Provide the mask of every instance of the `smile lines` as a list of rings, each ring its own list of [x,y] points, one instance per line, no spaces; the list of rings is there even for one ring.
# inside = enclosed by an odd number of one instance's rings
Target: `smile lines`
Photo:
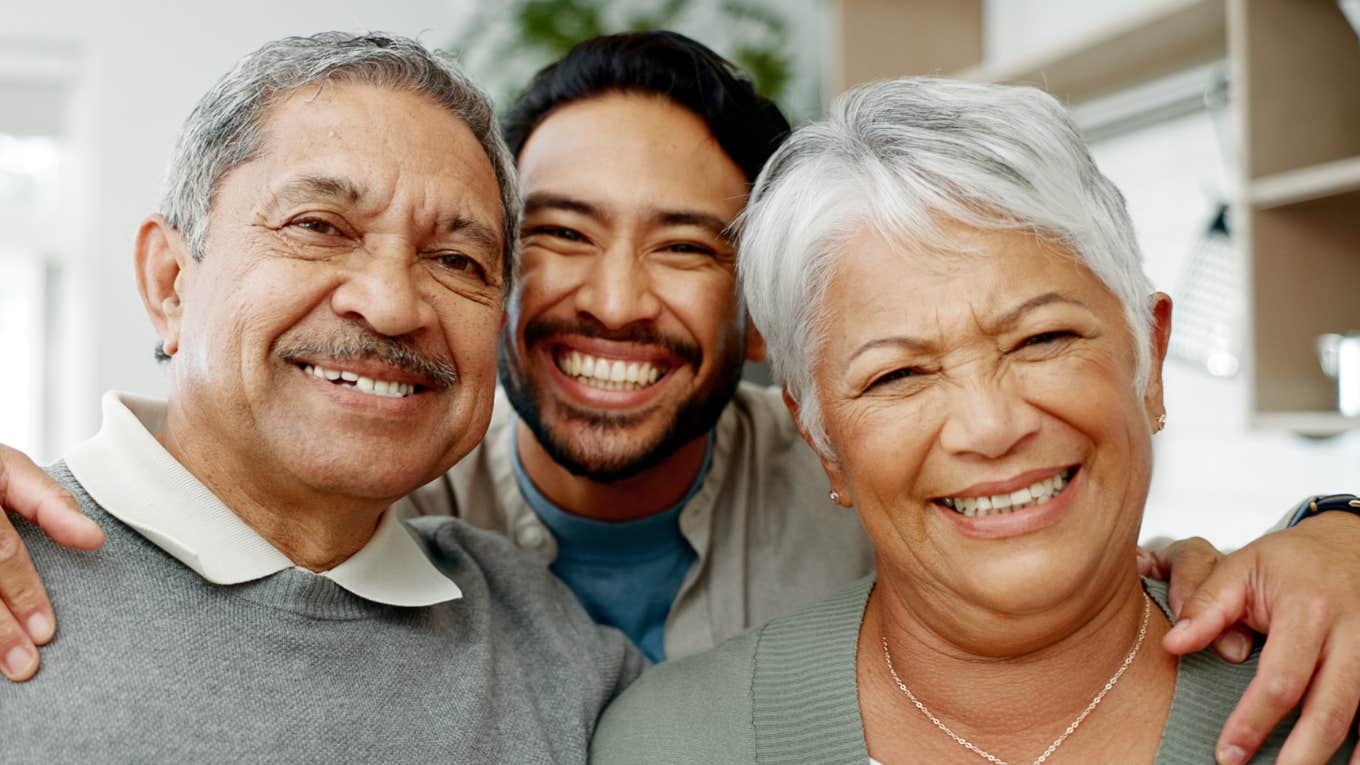
[[[1067,469],[1056,475],[1010,493],[989,496],[945,498],[938,500],[943,505],[967,517],[984,517],[1026,509],[1043,503],[1061,493],[1067,485],[1076,471],[1076,467]]]
[[[644,361],[626,362],[622,360],[597,357],[575,351],[557,353],[554,359],[559,370],[585,384],[602,389],[624,391],[639,390],[651,386],[668,371],[668,367]]]
[[[380,380],[346,371],[341,371],[308,364],[300,366],[305,373],[360,392],[391,398],[403,398],[415,393],[416,386],[409,383]]]

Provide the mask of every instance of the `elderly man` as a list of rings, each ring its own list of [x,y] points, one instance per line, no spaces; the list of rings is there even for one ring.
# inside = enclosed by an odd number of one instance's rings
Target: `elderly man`
[[[828,503],[823,472],[785,412],[778,390],[737,383],[743,360],[763,355],[761,339],[747,324],[733,275],[735,245],[726,227],[740,212],[750,183],[788,131],[788,122],[730,64],[691,39],[659,32],[590,39],[535,77],[503,121],[526,195],[522,269],[504,338],[501,377],[506,395],[498,403],[485,444],[412,499],[420,512],[457,514],[479,526],[500,531],[549,563],[598,621],[620,627],[656,660],[696,652],[856,580],[871,569],[870,552],[854,515]],[[1172,648],[1195,651],[1248,609],[1277,635],[1278,651],[1263,667],[1263,689],[1275,680],[1296,688],[1311,675],[1322,646],[1353,635],[1357,615],[1352,594],[1360,584],[1360,521],[1331,512],[1231,556],[1183,613],[1195,627]],[[25,461],[10,453],[13,497],[65,541],[89,545],[54,495],[46,495]],[[1249,748],[1299,697],[1256,690],[1229,725],[1231,739]],[[0,584],[22,621],[50,614],[31,573],[21,560],[0,571]],[[1205,560],[1191,544],[1173,586],[1173,601],[1182,601],[1203,577]],[[1352,715],[1356,701],[1345,692],[1317,694],[1309,706],[1318,714]],[[26,643],[24,676],[36,669],[37,655]],[[1345,667],[1323,664],[1324,675],[1344,682]],[[1242,592],[1247,579],[1275,584]],[[51,635],[49,622],[33,638]],[[6,616],[0,608],[0,647]]]
[[[404,526],[389,505],[448,468],[477,443],[486,429],[495,377],[495,350],[519,204],[510,163],[485,99],[458,71],[411,40],[323,34],[272,42],[249,56],[204,96],[188,119],[175,152],[162,211],[141,224],[134,253],[139,289],[168,361],[169,402],[113,393],[105,396],[103,428],[51,469],[108,538],[97,554],[70,553],[26,526],[20,533],[62,604],[65,630],[48,649],[53,665],[28,685],[0,687],[6,759],[31,762],[115,760],[580,762],[599,709],[640,669],[641,658],[618,632],[595,626],[556,579],[501,538],[448,518]]]

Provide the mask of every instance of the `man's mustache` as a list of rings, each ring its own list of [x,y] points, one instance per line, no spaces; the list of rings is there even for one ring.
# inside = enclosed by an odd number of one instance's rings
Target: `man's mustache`
[[[340,360],[372,360],[420,376],[431,388],[444,389],[451,388],[458,378],[456,369],[450,362],[430,356],[417,349],[410,341],[401,338],[383,336],[361,327],[349,325],[326,333],[314,331],[291,333],[279,339],[274,345],[274,354],[290,361],[308,359],[319,361],[324,358]]]
[[[574,320],[543,318],[531,320],[524,328],[524,344],[528,347],[552,337],[562,335],[574,335],[605,340],[663,347],[695,368],[701,366],[702,352],[696,344],[685,339],[662,333],[649,323],[636,322],[617,329],[610,329],[592,317],[584,315]]]

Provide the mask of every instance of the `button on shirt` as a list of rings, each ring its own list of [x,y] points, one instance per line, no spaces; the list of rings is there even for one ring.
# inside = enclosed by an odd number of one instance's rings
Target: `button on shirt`
[[[851,584],[873,570],[873,553],[854,512],[828,502],[826,477],[816,456],[801,439],[777,389],[742,383],[714,429],[711,466],[691,499],[679,511],[679,530],[696,555],[673,598],[664,632],[664,655],[673,658],[700,652],[752,626],[759,625]],[[499,390],[490,428],[482,444],[444,476],[409,497],[402,511],[427,514],[456,514],[475,525],[500,532],[550,563],[558,557],[558,545],[517,484],[513,470],[515,413]]]

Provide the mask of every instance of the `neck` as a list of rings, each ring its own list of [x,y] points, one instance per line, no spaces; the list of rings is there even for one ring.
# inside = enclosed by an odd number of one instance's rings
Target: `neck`
[[[242,520],[299,567],[318,572],[334,568],[362,548],[373,536],[380,520],[390,503],[314,492],[294,482],[268,479],[272,474],[270,466],[223,448],[210,440],[183,436],[193,432],[172,402],[163,430],[156,437],[170,454]]]
[[[611,482],[601,482],[573,474],[553,460],[522,420],[517,420],[517,454],[529,478],[543,495],[560,508],[575,515],[601,521],[622,522],[656,515],[681,501],[701,471],[707,449],[708,434],[692,439],[657,464],[629,478]]]
[[[876,689],[867,700],[866,729],[908,725],[940,752],[965,761],[973,757],[925,718],[898,688],[887,669],[881,639],[886,636],[896,673],[923,704],[957,733],[998,757],[1032,758],[1044,750],[1081,713],[1116,671],[1134,646],[1142,618],[1145,596],[1132,569],[1113,592],[1069,613],[973,620],[972,628],[960,634],[939,627],[910,586],[898,588],[881,576],[867,608],[860,640],[860,686]],[[1143,644],[1119,682],[1080,726],[1088,732],[1063,744],[1065,760],[1103,742],[1121,741],[1119,736],[1092,735],[1091,730],[1127,731],[1143,724],[1152,736],[1135,740],[1155,742],[1165,721],[1175,680],[1176,660],[1158,647],[1169,625],[1153,603]],[[1129,761],[1143,759],[1126,750]]]

